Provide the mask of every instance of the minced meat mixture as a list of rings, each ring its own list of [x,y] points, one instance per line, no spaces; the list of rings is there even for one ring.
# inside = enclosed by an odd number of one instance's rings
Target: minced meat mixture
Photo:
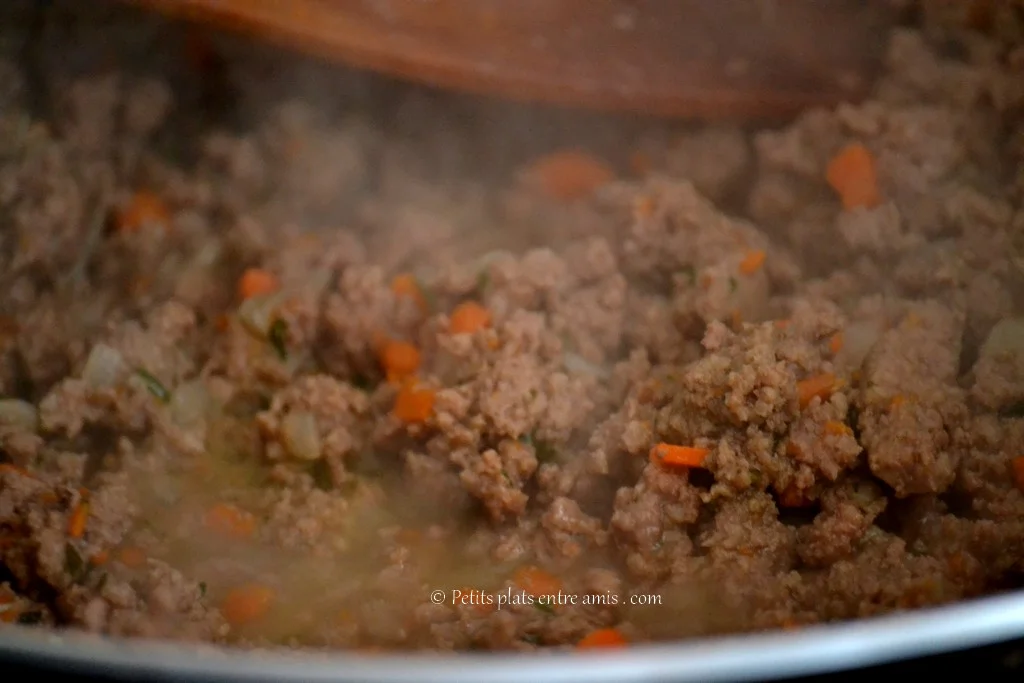
[[[464,650],[612,644],[802,626],[956,601],[1021,586],[1024,551],[1024,4],[923,2],[915,24],[893,31],[885,72],[868,101],[808,112],[781,127],[606,123],[588,115],[567,115],[538,135],[500,106],[332,71],[329,89],[299,77],[316,65],[227,36],[211,38],[103,3],[56,2],[40,23],[27,2],[13,1],[0,47],[0,622],[265,647]],[[576,595],[577,604],[493,604],[484,595]],[[585,127],[593,146],[568,141]],[[632,605],[629,597],[647,595],[659,604]]]

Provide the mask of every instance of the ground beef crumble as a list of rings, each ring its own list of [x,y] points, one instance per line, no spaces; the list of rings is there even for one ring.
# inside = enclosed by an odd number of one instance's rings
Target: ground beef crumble
[[[482,157],[498,133],[482,123],[425,132],[423,121],[497,121],[491,105],[348,76],[344,96],[311,98],[297,72],[317,68],[300,59],[220,36],[246,115],[197,117],[196,96],[212,75],[153,49],[145,69],[68,69],[73,60],[43,60],[51,84],[37,84],[0,39],[0,508],[0,622],[260,647],[525,650],[574,644],[597,628],[614,628],[631,642],[804,626],[950,602],[1019,586],[1024,566],[1024,139],[1024,23],[1008,8],[986,26],[967,26],[949,2],[923,0],[920,25],[892,32],[885,72],[866,102],[810,111],[776,128],[651,124],[611,145],[644,168],[609,165],[611,180],[572,202],[546,195],[522,167],[551,146],[539,138],[490,168],[444,161]],[[107,41],[150,31],[169,54],[181,48],[180,28],[121,7],[98,34],[87,10],[63,0],[61,17],[77,30],[67,47],[95,67]],[[830,178],[830,163],[855,145],[874,163],[878,201],[844,207]],[[590,596],[581,604],[491,603],[477,598],[507,593]],[[702,461],[679,468],[650,455],[658,443],[690,447]],[[660,595],[661,605],[636,606],[626,597]],[[268,87],[267,59],[277,60],[280,84]]]

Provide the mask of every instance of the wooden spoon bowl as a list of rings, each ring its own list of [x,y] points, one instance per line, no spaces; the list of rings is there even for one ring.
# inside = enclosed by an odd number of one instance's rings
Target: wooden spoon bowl
[[[257,34],[273,41],[407,79],[435,85],[512,98],[679,117],[719,118],[788,116],[808,106],[831,104],[864,96],[881,62],[888,28],[896,11],[883,0],[130,0],[170,14]]]

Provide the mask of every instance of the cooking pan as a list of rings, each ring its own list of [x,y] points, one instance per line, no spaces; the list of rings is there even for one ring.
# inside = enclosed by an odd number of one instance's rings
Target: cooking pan
[[[1,661],[113,680],[236,681],[317,681],[336,683],[519,683],[525,680],[555,683],[672,682],[776,680],[839,672],[948,653],[1024,638],[1024,593],[1015,593],[950,606],[841,624],[819,626],[796,632],[695,640],[676,644],[636,646],[622,651],[584,655],[560,653],[525,656],[493,654],[371,656],[255,652],[157,642],[115,640],[72,633],[56,634],[27,631],[5,635],[0,641]]]
[[[635,646],[605,653],[542,653],[528,656],[500,654],[420,655],[372,655],[348,653],[254,652],[221,647],[102,638],[73,632],[47,632],[31,629],[4,630],[0,639],[0,660],[45,668],[59,668],[70,673],[125,680],[316,681],[394,683],[412,681],[495,683],[529,680],[559,682],[764,680],[821,674],[934,655],[1024,638],[1024,592],[1015,592],[951,605],[843,623],[807,627],[796,631],[698,639],[677,643]],[[762,93],[744,98],[711,96],[680,98],[659,90],[649,102],[648,111],[702,116],[768,114],[775,116],[851,94],[848,81],[839,94],[803,94],[774,99]],[[575,103],[620,109],[639,100],[620,92],[615,98],[592,93],[575,97]],[[486,91],[482,83],[436,69],[418,76],[446,85]],[[527,99],[556,100],[565,93],[547,83],[532,89],[520,81],[516,95]],[[383,58],[362,53],[365,65],[383,68]],[[416,64],[404,63],[390,68],[408,72]],[[167,9],[171,2],[154,0],[150,4]],[[877,64],[861,64],[868,74]]]

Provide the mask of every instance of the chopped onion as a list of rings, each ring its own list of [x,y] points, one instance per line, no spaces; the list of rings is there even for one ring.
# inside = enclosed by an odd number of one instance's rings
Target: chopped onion
[[[97,343],[91,350],[81,374],[81,378],[89,388],[99,389],[114,387],[128,370],[121,352],[103,343]]]
[[[581,356],[572,352],[565,352],[563,355],[563,363],[565,368],[569,371],[575,374],[583,374],[593,376],[600,379],[607,379],[610,375],[609,371],[586,360]]]
[[[1010,355],[1017,358],[1024,356],[1024,318],[1004,318],[993,327],[982,347],[980,354],[983,357]]]
[[[203,380],[198,379],[180,384],[172,394],[170,406],[171,413],[175,423],[181,427],[189,427],[199,424],[207,416],[213,405],[211,396]]]
[[[181,496],[179,490],[178,483],[162,477],[154,480],[152,491],[155,498],[162,503],[166,505],[173,505],[180,501]]]
[[[220,243],[216,242],[211,242],[207,244],[198,252],[193,260],[194,265],[204,268],[208,268],[214,265],[221,255],[222,247]]]
[[[499,249],[490,251],[483,254],[475,260],[474,264],[477,269],[484,269],[497,262],[507,259],[513,258],[512,253],[507,250],[503,250]]]
[[[304,278],[306,286],[312,291],[317,293],[321,292],[330,285],[333,278],[333,273],[330,269],[324,268],[317,268],[312,271],[308,277]]]
[[[17,399],[0,399],[0,426],[14,427],[34,432],[38,426],[38,411],[32,403]]]
[[[860,320],[852,323],[843,330],[843,342],[842,353],[854,367],[860,367],[870,351],[881,337],[882,327],[878,321],[870,320]]]
[[[274,320],[277,309],[284,301],[285,292],[279,291],[269,295],[253,297],[246,300],[241,304],[238,310],[239,319],[246,328],[253,334],[261,338],[266,337]]]
[[[314,416],[310,413],[303,411],[297,411],[287,414],[282,420],[281,429],[283,445],[290,455],[298,459],[312,461],[319,459],[322,454],[321,442],[317,424]]]

